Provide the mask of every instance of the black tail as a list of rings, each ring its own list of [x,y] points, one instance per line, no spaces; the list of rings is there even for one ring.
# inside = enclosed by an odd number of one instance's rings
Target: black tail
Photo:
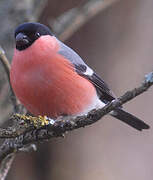
[[[129,113],[125,111],[120,108],[118,108],[114,110],[111,114],[112,116],[120,120],[136,129],[140,131],[144,129],[149,129],[150,127],[149,125],[145,123],[141,120]]]

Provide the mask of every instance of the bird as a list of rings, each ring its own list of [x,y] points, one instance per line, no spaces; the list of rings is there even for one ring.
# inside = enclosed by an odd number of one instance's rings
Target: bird
[[[36,22],[26,22],[19,25],[15,30],[14,36],[15,38],[15,47],[11,65],[10,76],[10,81],[14,92],[17,97],[30,113],[36,116],[43,115],[52,118],[57,118],[61,116],[71,116],[75,117],[87,114],[90,110],[101,108],[112,101],[116,99],[116,97],[109,87],[100,76],[97,75],[83,60],[77,53],[58,39],[47,26]],[[133,115],[127,112],[121,107],[117,107],[109,114],[139,131],[145,129],[149,129],[149,125]]]

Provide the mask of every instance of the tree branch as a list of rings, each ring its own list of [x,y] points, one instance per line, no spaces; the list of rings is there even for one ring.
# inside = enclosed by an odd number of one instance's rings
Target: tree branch
[[[48,140],[54,137],[63,137],[64,133],[68,131],[69,131],[90,125],[96,122],[104,116],[116,108],[122,105],[131,100],[137,96],[148,90],[149,87],[153,85],[153,72],[152,72],[145,76],[145,81],[138,87],[130,91],[128,91],[122,96],[114,100],[102,108],[97,110],[93,110],[86,115],[73,118],[61,117],[55,120],[51,120],[49,121],[49,125],[45,126],[36,127],[29,125],[25,131],[20,134],[21,135],[17,134],[16,133],[17,137],[14,137],[14,131],[12,131],[12,138],[8,139],[6,139],[0,148],[0,161],[1,161],[5,158],[11,153],[16,152],[21,148],[22,148],[26,145],[36,142],[41,141]],[[0,131],[0,138],[6,138],[6,136],[5,131]],[[11,137],[11,133],[10,133],[8,137]],[[19,119],[25,121],[24,117],[23,119]],[[13,118],[18,118],[14,116]]]
[[[110,6],[114,3],[120,1],[118,0],[87,0],[84,4],[76,8],[71,9],[60,16],[55,20],[49,22],[50,26],[52,27],[54,32],[55,32],[59,39],[63,41],[67,39],[72,36],[75,32],[92,18],[105,9],[109,6]]]

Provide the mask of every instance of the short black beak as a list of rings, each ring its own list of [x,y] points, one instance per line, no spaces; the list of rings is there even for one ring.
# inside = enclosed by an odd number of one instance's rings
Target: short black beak
[[[20,33],[18,34],[17,35],[15,39],[16,39],[16,45],[17,47],[21,47],[27,45],[29,43],[29,39],[28,36],[24,35],[26,34]]]

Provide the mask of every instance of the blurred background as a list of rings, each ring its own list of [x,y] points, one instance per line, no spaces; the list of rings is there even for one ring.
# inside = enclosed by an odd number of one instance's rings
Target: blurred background
[[[45,24],[51,27],[55,34],[68,45],[77,51],[80,55],[110,86],[118,97],[128,90],[138,86],[143,79],[145,74],[151,71],[153,67],[153,0],[67,0],[63,1],[59,0],[22,0],[0,0],[0,20],[1,24],[0,33],[0,45],[4,48],[9,59],[11,60],[13,53],[14,44],[13,35],[15,27],[21,23],[29,21],[37,21]],[[89,127],[78,129],[67,134],[65,138],[54,139],[38,145],[38,151],[33,153],[19,153],[14,161],[8,176],[6,180],[48,180],[52,179],[57,180],[126,180],[132,179],[147,180],[153,180],[153,132],[152,127],[150,130],[139,132],[132,128],[109,116],[103,117],[103,119]],[[142,119],[153,127],[152,116],[153,118],[153,90],[152,88],[147,92],[124,105],[125,109]],[[1,64],[0,71],[0,124],[2,125],[13,110],[10,100],[9,93],[9,86],[7,82],[7,77]],[[88,9],[90,9],[90,13],[88,15]],[[70,30],[66,28],[71,26]],[[74,20],[77,16],[77,21]]]

